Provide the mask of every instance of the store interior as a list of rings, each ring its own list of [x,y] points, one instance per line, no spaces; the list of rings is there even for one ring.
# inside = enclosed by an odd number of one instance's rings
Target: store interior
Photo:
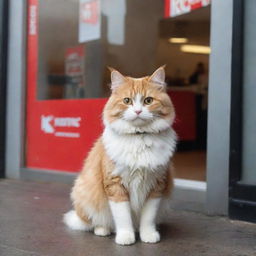
[[[124,74],[136,77],[140,77],[151,74],[158,66],[166,65],[166,76],[167,90],[176,108],[177,116],[174,127],[179,137],[177,152],[174,158],[175,174],[176,178],[202,181],[206,181],[206,148],[208,75],[210,50],[209,46],[210,32],[210,6],[204,7],[186,14],[170,18],[164,18],[164,1],[149,0],[145,1],[136,0],[132,1],[123,0],[115,1],[115,6],[108,5],[106,0],[101,2],[100,39],[79,43],[79,0],[70,1],[62,0],[55,1],[45,0],[39,2],[39,18],[38,65],[39,69],[38,73],[37,96],[39,100],[100,98],[109,96],[109,73],[107,66],[114,67]],[[69,53],[75,52],[79,48],[77,59],[69,59]],[[69,65],[81,70],[76,73],[68,73]]]
[[[206,180],[206,147],[207,125],[208,89],[208,81],[209,59],[210,49],[209,45],[210,35],[210,6],[183,15],[163,20],[160,23],[160,37],[158,41],[157,54],[157,64],[166,63],[166,80],[171,98],[175,97],[176,101],[177,121],[177,131],[180,136],[180,142],[178,145],[178,150],[174,157],[175,174],[176,178],[204,181]]]

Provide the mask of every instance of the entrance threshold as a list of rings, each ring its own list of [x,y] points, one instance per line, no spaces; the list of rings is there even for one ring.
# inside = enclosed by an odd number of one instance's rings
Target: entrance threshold
[[[190,180],[182,179],[174,179],[174,189],[171,202],[171,204],[170,202],[171,208],[183,210],[190,210],[198,212],[204,212],[206,211],[205,206],[206,208],[206,200],[207,184],[206,182]]]
[[[193,189],[198,191],[202,191],[206,192],[207,186],[206,182],[198,181],[183,179],[174,179],[174,183],[175,187],[183,188],[188,189]]]

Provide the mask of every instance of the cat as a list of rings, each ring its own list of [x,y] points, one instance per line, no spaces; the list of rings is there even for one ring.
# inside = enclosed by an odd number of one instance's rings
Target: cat
[[[176,145],[176,135],[172,127],[175,116],[175,110],[170,98],[166,92],[164,67],[160,67],[150,76],[139,78],[135,78],[124,76],[116,70],[111,71],[111,87],[112,93],[103,110],[104,131],[91,150],[86,160],[82,171],[75,181],[71,194],[74,209],[64,215],[64,222],[73,230],[94,230],[95,235],[108,236],[114,228],[116,233],[115,242],[121,245],[129,245],[135,243],[135,228],[138,227],[141,241],[148,243],[155,243],[160,241],[160,235],[156,228],[155,220],[159,208],[164,198],[169,198],[173,185],[171,159],[174,153]]]

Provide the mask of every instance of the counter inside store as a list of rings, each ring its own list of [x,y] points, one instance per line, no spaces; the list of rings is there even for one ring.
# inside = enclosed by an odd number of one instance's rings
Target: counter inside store
[[[208,83],[199,83],[201,84],[183,85],[175,85],[167,86],[167,91],[172,100],[176,110],[176,118],[174,126],[179,138],[179,144],[178,149],[206,150],[206,142],[207,120],[207,109]]]

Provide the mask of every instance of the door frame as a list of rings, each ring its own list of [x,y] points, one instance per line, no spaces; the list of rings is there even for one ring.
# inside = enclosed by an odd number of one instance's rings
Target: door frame
[[[5,175],[5,152],[6,122],[6,94],[7,62],[7,58],[8,36],[8,1],[6,0],[2,0],[0,3],[0,11],[1,15],[0,26],[0,121],[1,119],[0,126],[0,178],[3,178]]]
[[[26,2],[22,0],[9,0],[9,23],[8,28],[9,28],[8,51],[7,78],[7,114],[6,137],[6,155],[5,159],[6,165],[6,178],[21,179],[21,169],[23,161],[23,155],[25,150],[24,146],[25,124],[25,107],[26,97],[25,99],[26,69],[26,23],[25,19],[26,15]]]
[[[208,128],[207,169],[207,187],[205,182],[198,184],[197,182],[193,183],[180,181],[176,182],[176,191],[174,195],[179,206],[181,201],[184,202],[182,208],[205,211],[211,214],[227,214],[228,204],[228,195],[229,151],[230,102],[231,86],[230,76],[231,72],[231,47],[232,33],[230,32],[232,27],[232,8],[233,0],[222,1],[222,0],[212,1],[211,12],[211,41],[212,53],[210,57],[209,94]],[[26,1],[22,0],[10,0],[10,22],[9,27],[10,35],[9,40],[8,63],[8,84],[7,140],[6,163],[6,174],[8,178],[25,179],[47,181],[56,181],[68,183],[72,182],[76,175],[51,171],[43,171],[24,168],[25,140],[26,100],[26,42],[27,8]],[[217,109],[214,101],[224,95],[226,101],[221,101]],[[216,120],[221,119],[221,126],[218,126]]]
[[[231,86],[232,33],[233,21],[233,4],[234,0],[213,0],[211,6],[211,37],[210,41],[211,47],[209,78],[209,89],[208,96],[209,100],[208,109],[207,153],[207,199],[206,208],[208,213],[214,215],[228,215],[229,186],[229,181],[230,131]]]
[[[232,83],[231,106],[231,115],[230,138],[230,165],[229,188],[229,216],[234,219],[238,219],[243,220],[256,222],[256,186],[244,184],[241,182],[242,174],[242,135],[243,131],[242,127],[243,119],[243,83],[244,85],[243,76],[243,52],[244,46],[243,42],[244,34],[244,0],[235,0],[234,3],[233,26],[233,33],[232,66]]]

